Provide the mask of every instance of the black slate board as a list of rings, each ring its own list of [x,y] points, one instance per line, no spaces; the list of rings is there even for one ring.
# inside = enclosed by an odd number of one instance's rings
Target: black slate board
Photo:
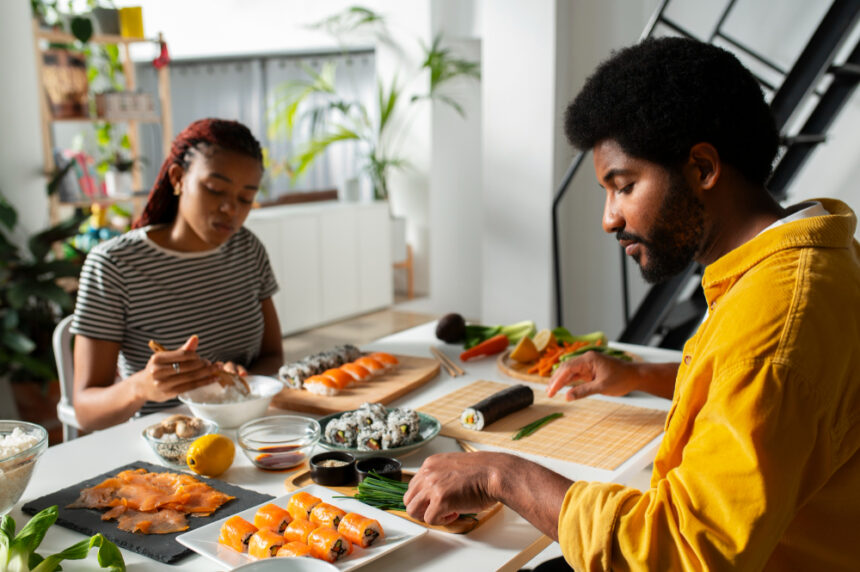
[[[108,539],[123,548],[163,563],[173,563],[194,552],[176,541],[177,536],[274,498],[273,496],[246,489],[217,480],[194,475],[194,477],[220,491],[235,497],[223,505],[211,515],[204,517],[188,517],[189,530],[175,533],[148,535],[123,531],[118,529],[116,520],[106,521],[101,520],[102,511],[91,509],[70,509],[64,508],[77,499],[81,490],[95,485],[125,470],[141,468],[151,472],[177,471],[142,461],[137,461],[91,478],[74,485],[26,503],[21,509],[25,514],[32,515],[48,507],[55,505],[59,507],[57,523],[72,530],[91,536],[100,532]]]

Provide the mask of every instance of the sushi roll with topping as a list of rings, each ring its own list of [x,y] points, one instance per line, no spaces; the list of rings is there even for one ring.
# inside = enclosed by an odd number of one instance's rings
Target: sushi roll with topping
[[[371,545],[379,539],[385,539],[384,531],[379,522],[375,520],[356,513],[347,513],[341,520],[337,530],[341,534],[352,543],[365,548]]]
[[[318,395],[329,396],[336,395],[340,390],[340,385],[329,377],[321,375],[315,375],[308,378],[304,381],[304,388],[310,392]]]
[[[280,534],[268,529],[260,529],[251,538],[248,545],[248,554],[257,558],[265,558],[274,557],[278,551],[285,543],[285,538]]]
[[[419,435],[420,420],[418,414],[413,410],[406,407],[401,409],[394,409],[388,414],[387,421],[387,426],[391,429],[396,430],[402,437],[401,445],[408,444],[416,440]]]
[[[318,525],[334,529],[336,530],[341,520],[347,513],[341,509],[328,503],[321,502],[312,509],[309,521]]]
[[[353,362],[364,367],[370,371],[374,375],[380,374],[385,370],[385,366],[381,363],[375,359],[370,357],[365,356],[358,359]]]
[[[348,540],[335,530],[330,528],[319,527],[308,536],[308,544],[311,548],[312,555],[317,558],[330,562],[334,562],[348,555],[352,552],[352,544]]]
[[[390,370],[396,367],[399,363],[396,357],[391,354],[383,352],[374,352],[376,353],[371,353],[368,357],[377,361],[382,364],[385,370]]]
[[[344,415],[339,418],[329,421],[325,430],[325,440],[329,443],[350,448],[354,448],[356,444],[358,425],[357,421],[351,416]]]
[[[312,557],[311,548],[303,542],[295,541],[290,541],[283,545],[276,554],[277,557]]]
[[[293,520],[287,527],[284,532],[285,539],[289,542],[297,542],[306,543],[308,535],[318,526],[305,518]]]
[[[359,431],[357,437],[357,447],[359,451],[377,451],[383,449],[383,436],[386,430],[385,424],[380,421],[374,421],[371,425],[362,427]]]
[[[356,382],[365,380],[371,377],[371,372],[364,367],[355,363],[348,363],[343,365],[340,369],[347,372],[350,376],[351,375]]]
[[[354,382],[353,377],[345,371],[339,368],[333,368],[324,371],[321,375],[328,377],[337,383],[340,389],[344,389]]]
[[[363,356],[360,349],[354,345],[350,344],[346,344],[344,345],[336,346],[335,350],[339,352],[342,355],[344,362],[351,362]]]
[[[286,364],[279,369],[278,376],[287,386],[293,389],[301,389],[303,385],[304,380],[318,372],[306,362],[294,362],[296,363]]]
[[[267,529],[282,534],[292,520],[290,514],[283,508],[271,503],[268,503],[259,509],[254,517],[254,525],[259,529]]]
[[[287,505],[287,510],[294,520],[308,520],[313,507],[320,503],[321,499],[300,490],[291,496]]]
[[[530,406],[534,400],[533,390],[521,383],[507,388],[496,393],[465,409],[461,414],[460,419],[461,423],[465,428],[479,431],[496,421],[510,414]]]
[[[239,552],[247,552],[250,538],[259,530],[256,526],[239,516],[235,515],[225,521],[220,530],[218,542]]]

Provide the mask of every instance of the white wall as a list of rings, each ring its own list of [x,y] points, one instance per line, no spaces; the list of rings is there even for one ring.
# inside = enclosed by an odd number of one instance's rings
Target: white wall
[[[36,76],[30,8],[29,3],[21,1],[0,2],[0,65],[0,154],[0,191],[19,212],[19,225],[16,236],[23,238],[43,229],[49,223],[48,204],[44,180],[41,176],[43,169],[42,161],[38,90],[39,81]]]

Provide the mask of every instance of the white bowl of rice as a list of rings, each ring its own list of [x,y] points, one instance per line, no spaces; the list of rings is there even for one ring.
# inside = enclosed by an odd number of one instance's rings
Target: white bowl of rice
[[[283,382],[276,378],[258,375],[248,375],[245,379],[250,389],[250,394],[246,397],[232,387],[224,388],[217,384],[212,384],[181,394],[178,399],[188,406],[195,416],[214,422],[222,429],[236,428],[246,422],[265,415],[273,397],[282,390],[284,386]]]
[[[2,420],[0,424],[0,516],[8,513],[21,497],[27,486],[38,458],[48,446],[48,432],[42,427],[33,423],[11,420]]]

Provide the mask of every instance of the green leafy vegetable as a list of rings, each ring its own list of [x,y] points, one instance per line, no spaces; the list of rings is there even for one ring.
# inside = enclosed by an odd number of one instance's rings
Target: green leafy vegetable
[[[588,334],[576,336],[572,335],[565,327],[557,327],[551,331],[558,342],[566,342],[570,343],[581,342],[587,342],[593,345],[601,345],[605,346],[608,342],[608,341],[603,331],[598,331]]]
[[[126,568],[122,555],[117,546],[109,541],[100,533],[73,545],[58,553],[44,557],[35,552],[50,527],[57,520],[58,506],[51,506],[39,512],[15,535],[16,524],[13,518],[5,514],[0,522],[0,570],[22,572],[52,572],[61,569],[59,563],[64,560],[80,560],[86,558],[91,548],[98,547],[97,559],[101,568],[108,568],[113,572],[124,572]]]
[[[339,497],[343,498],[354,498],[369,505],[382,510],[406,510],[403,499],[409,484],[378,475],[375,471],[371,471],[366,478],[357,485],[358,492],[352,497]]]
[[[524,426],[520,428],[518,432],[512,437],[512,440],[518,440],[530,435],[536,431],[541,427],[549,423],[554,420],[563,416],[563,413],[557,412],[546,416]]]
[[[532,337],[537,332],[536,325],[533,321],[527,320],[508,325],[501,325],[489,326],[474,324],[467,324],[466,328],[464,344],[464,349],[469,349],[484,341],[500,334],[505,334],[511,344],[516,344],[521,339],[526,336]]]
[[[625,361],[632,361],[631,356],[624,351],[608,347],[604,345],[587,345],[565,354],[560,357],[558,363],[554,364],[553,371],[554,371],[564,362],[573,358],[584,354],[590,351],[598,352]]]

